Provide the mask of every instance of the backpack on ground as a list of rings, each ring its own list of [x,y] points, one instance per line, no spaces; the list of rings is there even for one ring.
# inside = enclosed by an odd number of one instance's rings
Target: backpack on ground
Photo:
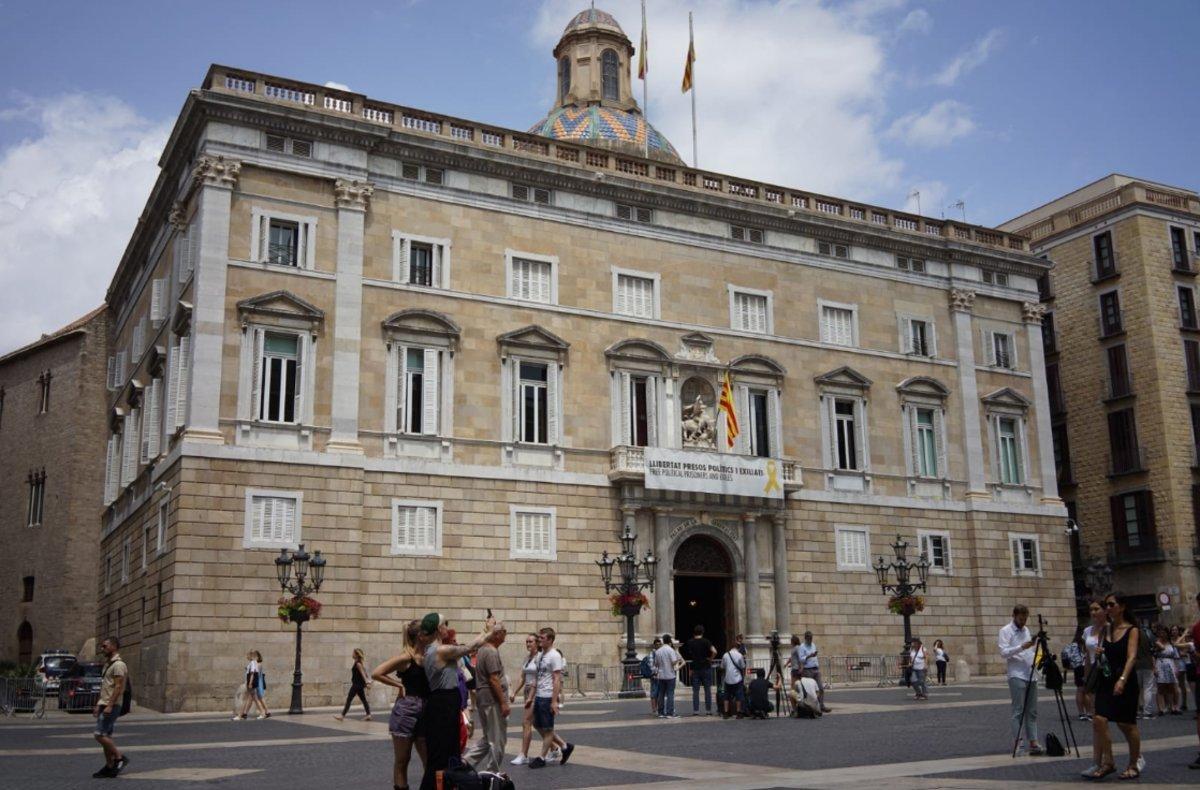
[[[651,656],[647,655],[640,661],[639,668],[640,674],[643,679],[653,679],[653,664]]]
[[[487,772],[481,772],[479,775],[483,790],[515,790],[515,785],[508,775],[503,773]]]
[[[486,786],[484,785],[480,776],[475,770],[468,765],[460,761],[441,772],[443,776],[443,782],[441,786],[446,790],[485,790]]]
[[[1053,757],[1059,757],[1064,756],[1066,752],[1062,743],[1053,732],[1048,732],[1045,737],[1045,750],[1047,755]]]

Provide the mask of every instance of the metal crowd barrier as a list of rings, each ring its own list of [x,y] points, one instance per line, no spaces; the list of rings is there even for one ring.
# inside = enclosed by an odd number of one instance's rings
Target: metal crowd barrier
[[[37,719],[44,716],[48,704],[57,707],[58,703],[56,694],[52,696],[36,678],[28,677],[19,678],[0,678],[0,713],[6,716],[12,716],[21,713],[33,713]]]
[[[586,696],[598,693],[605,699],[612,697],[615,691],[622,687],[623,674],[624,670],[623,666],[609,667],[593,664],[577,664],[568,667],[567,672],[568,676],[566,684],[568,688],[572,688],[575,695],[580,696]]]

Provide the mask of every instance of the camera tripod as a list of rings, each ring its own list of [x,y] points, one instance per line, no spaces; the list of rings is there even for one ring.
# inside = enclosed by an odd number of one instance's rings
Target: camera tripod
[[[1080,756],[1078,746],[1070,721],[1070,716],[1063,694],[1064,677],[1056,658],[1049,648],[1047,635],[1044,629],[1046,624],[1041,615],[1038,615],[1039,630],[1034,639],[1035,662],[1030,669],[1016,737],[1014,741],[1012,755],[1015,759],[1024,729],[1024,723],[1027,712],[1030,686],[1033,690],[1034,703],[1036,706],[1037,692],[1033,680],[1034,673],[1038,668],[1044,671],[1046,688],[1053,692],[1067,750],[1074,748],[1076,758]]]
[[[775,713],[777,718],[790,703],[787,693],[787,680],[784,676],[782,664],[779,657],[780,638],[777,631],[773,631],[770,638],[771,652],[771,658],[767,675],[768,681],[774,672],[778,674],[780,687],[775,689]],[[790,715],[789,709],[785,715]]]

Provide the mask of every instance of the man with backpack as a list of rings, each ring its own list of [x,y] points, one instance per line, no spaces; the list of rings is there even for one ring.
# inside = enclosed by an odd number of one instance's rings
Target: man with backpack
[[[113,732],[118,717],[128,711],[128,701],[129,691],[127,666],[119,654],[119,641],[114,635],[102,641],[101,650],[106,657],[99,698],[93,712],[97,720],[94,736],[103,749],[106,761],[105,766],[93,774],[93,778],[115,778],[127,765],[129,761],[120,751],[113,740]]]

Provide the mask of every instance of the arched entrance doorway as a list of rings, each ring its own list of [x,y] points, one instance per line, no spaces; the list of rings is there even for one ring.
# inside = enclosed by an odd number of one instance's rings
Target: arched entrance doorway
[[[715,539],[702,535],[694,535],[683,542],[676,551],[673,564],[674,622],[678,639],[684,641],[691,637],[695,624],[703,625],[707,636],[720,653],[731,644],[733,623],[733,562],[727,550]]]
[[[22,665],[28,665],[32,663],[33,643],[33,633],[32,626],[26,621],[19,626],[17,634],[18,646],[18,663]]]

